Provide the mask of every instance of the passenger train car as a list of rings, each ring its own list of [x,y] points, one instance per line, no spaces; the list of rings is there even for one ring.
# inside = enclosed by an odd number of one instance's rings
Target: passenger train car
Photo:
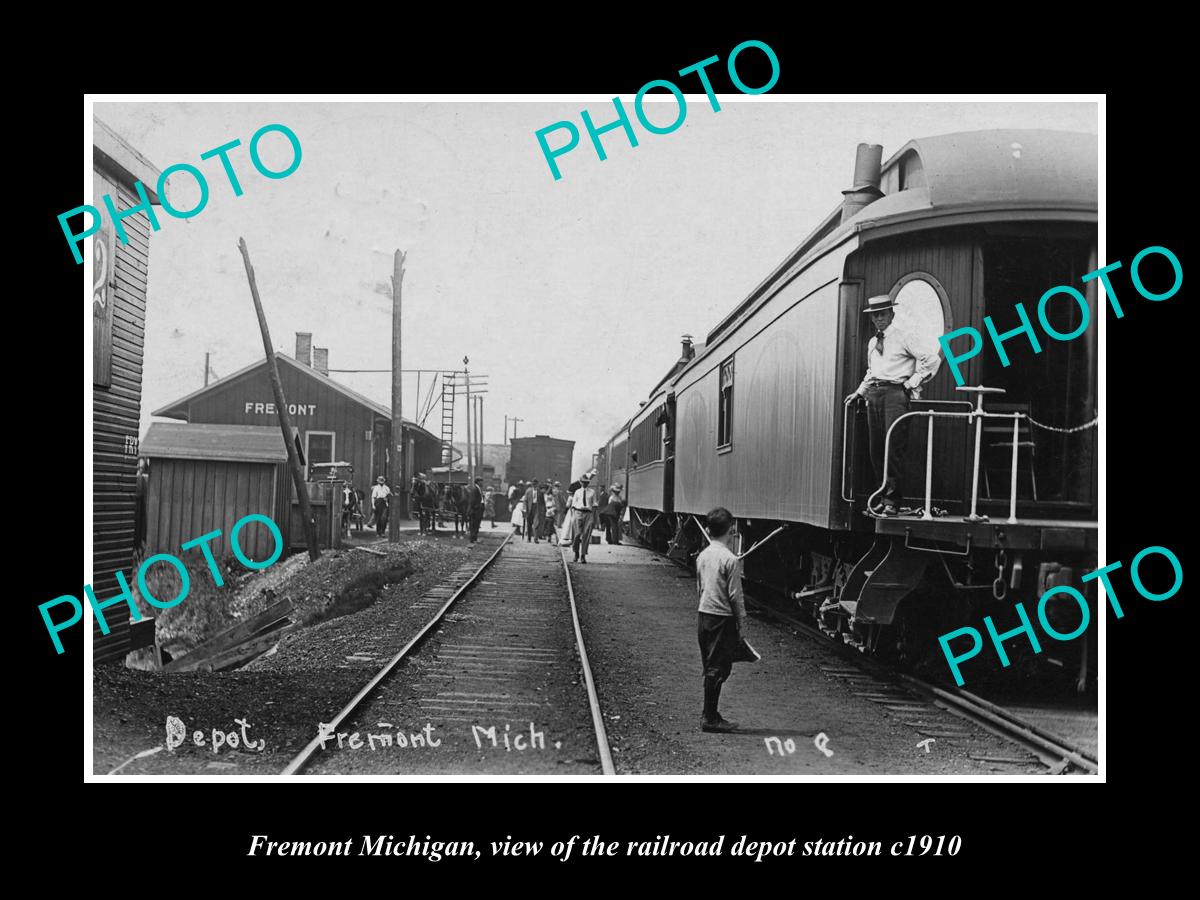
[[[1021,324],[1014,304],[1032,308],[1050,286],[1080,287],[1096,312],[1096,281],[1079,282],[1097,263],[1097,137],[1048,131],[1012,130],[952,134],[910,141],[884,162],[878,145],[859,145],[853,185],[839,205],[696,346],[685,340],[683,355],[600,453],[609,484],[623,471],[633,536],[679,557],[693,556],[706,542],[700,524],[711,507],[726,506],[739,521],[745,556],[745,578],[763,592],[808,610],[827,634],[866,651],[910,660],[940,656],[936,635],[994,612],[1000,631],[1019,625],[1012,607],[1064,582],[1083,590],[1078,577],[1097,566],[1097,348],[1095,327],[1069,343],[1044,339],[1037,355],[1023,337],[1006,342],[1010,365],[1002,366],[995,352],[983,352],[963,364],[964,388],[957,388],[945,361],[910,409],[906,458],[904,490],[910,510],[890,519],[866,514],[868,499],[881,487],[869,461],[866,413],[843,402],[864,377],[870,325],[862,310],[869,296],[886,293],[897,303],[897,324],[935,338],[967,324],[986,334],[983,318],[990,315],[1000,334]],[[1049,658],[1084,684],[1088,668],[1088,641],[1072,641],[1022,661],[1028,668]],[[1048,305],[1050,326],[1069,334],[1081,321],[1075,303]],[[1074,629],[1080,613],[1068,596],[1065,608],[1047,612],[1065,633]],[[1094,609],[1094,581],[1086,586]]]

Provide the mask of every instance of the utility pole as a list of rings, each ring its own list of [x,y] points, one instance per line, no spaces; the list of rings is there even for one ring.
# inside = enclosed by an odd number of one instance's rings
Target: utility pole
[[[206,351],[205,356],[204,387],[207,387],[209,383],[209,376],[210,368],[209,363],[210,357],[210,353]]]
[[[509,420],[513,422],[513,432],[512,436],[514,440],[517,438],[517,423],[525,420],[514,417]]]
[[[293,438],[293,433],[287,405],[279,375],[273,347],[244,238],[239,238],[239,249],[243,257],[266,355],[269,379],[271,383],[289,465],[301,512],[310,559],[315,562],[322,555],[317,540],[317,528],[303,474],[301,470]],[[335,514],[331,504],[330,515]]]
[[[477,396],[478,410],[476,436],[479,451],[477,455],[477,461],[481,469],[483,464],[483,446],[484,442],[483,435],[483,396]]]
[[[397,250],[394,256],[394,273],[392,279],[393,307],[392,344],[391,448],[389,454],[389,481],[392,491],[388,533],[390,543],[399,543],[399,519],[404,504],[403,461],[402,371],[401,336],[401,306],[403,267],[406,256],[405,252]]]
[[[467,416],[467,449],[468,485],[474,482],[474,457],[471,422],[472,416],[472,410],[469,371],[467,367],[470,359],[464,355],[464,377],[466,390],[467,406],[466,410]]]

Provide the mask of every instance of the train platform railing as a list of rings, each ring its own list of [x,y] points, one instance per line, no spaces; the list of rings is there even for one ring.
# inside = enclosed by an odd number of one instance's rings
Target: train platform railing
[[[887,486],[891,456],[892,437],[896,427],[907,419],[924,418],[927,422],[924,504],[920,520],[933,520],[932,500],[934,425],[936,419],[952,419],[974,424],[973,470],[970,513],[963,517],[965,521],[976,522],[988,521],[988,517],[978,513],[981,450],[984,419],[1012,421],[1012,447],[1010,471],[1010,494],[1008,524],[1018,524],[1016,508],[1021,423],[1030,419],[1027,414],[1018,411],[1001,413],[985,411],[984,405],[985,396],[1004,394],[1005,389],[976,385],[957,387],[957,391],[975,394],[974,403],[966,401],[920,401],[924,404],[942,406],[967,406],[968,412],[932,409],[913,411],[903,414],[894,421],[886,433],[884,448],[884,470],[880,484],[868,498],[866,506],[869,510]],[[842,500],[853,503],[854,497],[846,493],[847,457],[849,422],[852,405],[848,396],[844,405],[842,479]]]

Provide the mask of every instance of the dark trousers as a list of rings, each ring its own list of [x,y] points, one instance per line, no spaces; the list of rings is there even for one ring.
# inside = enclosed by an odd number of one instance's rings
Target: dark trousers
[[[871,458],[876,477],[873,489],[884,479],[884,448],[888,430],[895,421],[909,411],[909,401],[907,393],[901,385],[881,385],[871,384],[866,391],[866,398]],[[893,430],[888,454],[887,479],[881,500],[901,506],[904,498],[903,491],[906,457],[908,420]]]
[[[469,514],[469,538],[470,542],[476,542],[483,515],[483,511],[481,510],[472,510]]]
[[[540,540],[541,531],[543,520],[543,513],[539,507],[534,507],[532,511],[527,511],[524,522],[524,535],[527,540]]]
[[[389,515],[388,506],[388,502],[384,499],[376,499],[374,505],[377,534],[381,536],[385,535],[387,531]]]
[[[621,543],[620,517],[614,514],[610,514],[603,517],[604,523],[606,540],[608,544],[616,545]]]

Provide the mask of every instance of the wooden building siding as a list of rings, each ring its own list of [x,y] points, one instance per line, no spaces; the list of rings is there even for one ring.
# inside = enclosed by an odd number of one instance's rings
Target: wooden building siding
[[[387,422],[372,410],[354,401],[293,365],[281,361],[278,368],[287,404],[298,411],[290,417],[300,437],[301,448],[305,448],[307,432],[332,432],[336,435],[333,448],[335,460],[348,462],[354,467],[353,482],[356,488],[368,493],[375,476],[384,473],[384,434],[375,430],[376,421]],[[256,404],[273,405],[273,395],[265,364],[225,383],[218,383],[209,391],[193,398],[187,405],[187,422],[198,423],[278,426],[278,418],[274,412],[257,412]],[[246,403],[253,404],[246,413]]]
[[[228,537],[234,524],[245,515],[257,513],[269,517],[278,524],[287,542],[289,516],[284,500],[288,480],[283,463],[161,458],[151,456],[147,500],[147,553],[170,553],[179,557],[181,545],[214,530],[221,530],[221,536],[208,544],[217,560],[232,552]],[[243,526],[239,534],[239,547],[252,559],[261,561],[271,556],[275,550],[273,536],[261,522]]]
[[[100,601],[118,594],[117,570],[133,580],[135,485],[143,359],[143,348],[148,270],[149,220],[143,211],[122,221],[130,243],[114,241],[113,274],[109,296],[112,304],[110,384],[93,384],[93,590]],[[94,662],[122,659],[128,645],[129,615],[123,606],[113,606],[105,611],[111,634],[104,636],[93,620],[93,644]],[[141,201],[127,187],[98,168],[94,169],[94,204],[103,209],[100,199],[105,192],[112,196],[119,210],[127,210]]]

